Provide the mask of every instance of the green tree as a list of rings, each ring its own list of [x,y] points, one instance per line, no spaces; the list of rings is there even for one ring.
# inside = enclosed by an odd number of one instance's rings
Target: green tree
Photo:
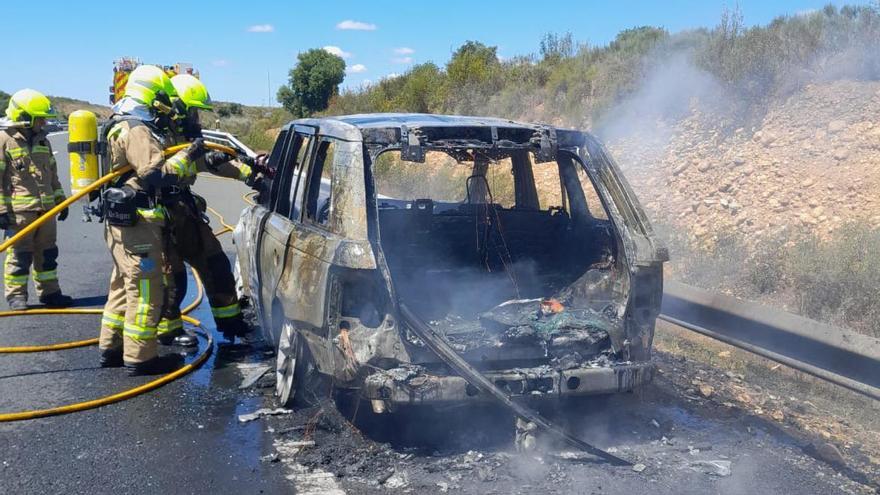
[[[473,84],[484,84],[490,80],[498,69],[499,63],[497,56],[497,47],[491,47],[476,41],[468,41],[457,49],[447,64],[446,69],[449,80],[453,85],[461,87]]]
[[[289,81],[287,85],[281,87],[277,94],[277,101],[295,116],[300,117],[308,116],[326,109],[331,98],[338,93],[338,86],[343,81],[345,73],[345,63],[341,57],[332,54],[322,49],[312,49],[298,54],[297,64],[289,73]]]
[[[428,113],[438,106],[438,90],[442,86],[443,76],[436,64],[429,62],[415,66],[401,77],[402,87],[395,100],[394,106],[402,111]]]
[[[495,93],[501,86],[501,65],[497,57],[497,47],[485,45],[475,41],[468,41],[457,49],[446,66],[446,83],[443,88],[443,97],[447,110],[457,113],[472,113],[482,106],[489,96]]]
[[[551,62],[556,62],[573,56],[575,52],[575,46],[572,35],[569,31],[563,35],[552,33],[548,33],[544,35],[540,42],[540,53],[543,60]]]
[[[239,116],[243,114],[243,108],[241,104],[237,103],[225,103],[223,104],[218,104],[216,107],[216,112],[218,116],[222,118],[226,118],[234,115]]]

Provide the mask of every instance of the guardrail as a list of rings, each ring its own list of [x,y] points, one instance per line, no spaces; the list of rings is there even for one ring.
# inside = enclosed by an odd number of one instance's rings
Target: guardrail
[[[880,340],[754,303],[715,293],[672,281],[666,281],[660,319],[664,320],[791,367],[880,401]]]
[[[203,130],[202,134],[206,140],[214,142],[234,148],[240,151],[251,158],[255,158],[257,154],[235,136],[230,133],[217,130]]]

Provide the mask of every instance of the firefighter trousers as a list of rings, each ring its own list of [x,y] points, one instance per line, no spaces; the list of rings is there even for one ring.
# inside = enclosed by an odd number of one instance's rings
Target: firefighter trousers
[[[122,350],[124,362],[132,364],[141,363],[157,357],[157,328],[165,302],[166,289],[163,275],[165,238],[163,221],[141,219],[135,226],[125,227],[106,225],[105,238],[113,259],[113,266],[107,303],[104,308],[99,343],[101,351]]]
[[[166,307],[159,330],[160,334],[167,332],[173,332],[182,327],[180,316],[180,307],[186,293],[187,281],[184,262],[188,264],[197,272],[203,283],[217,328],[224,333],[242,333],[243,322],[230,263],[219,241],[207,223],[186,202],[180,201],[166,206],[169,216],[171,240],[167,253],[166,278],[169,284]]]
[[[6,300],[22,297],[27,301],[28,291],[28,282],[31,266],[33,266],[33,276],[36,292],[38,297],[46,296],[60,291],[57,274],[57,260],[59,252],[56,244],[57,226],[54,217],[43,224],[12,246],[7,252],[4,269],[4,283]],[[15,224],[7,230],[7,237],[11,237],[41,216],[42,212],[18,212],[14,214]]]

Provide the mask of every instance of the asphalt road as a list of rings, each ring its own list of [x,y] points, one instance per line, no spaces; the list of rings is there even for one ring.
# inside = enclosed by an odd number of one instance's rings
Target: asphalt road
[[[273,405],[266,389],[239,390],[242,364],[267,360],[257,348],[221,346],[204,367],[191,375],[137,398],[98,409],[63,416],[0,424],[0,493],[386,493],[390,492],[431,493],[442,491],[469,493],[743,493],[827,494],[848,492],[849,481],[829,466],[803,454],[801,444],[778,428],[745,413],[684,400],[662,375],[646,392],[613,397],[601,409],[572,411],[566,421],[577,435],[645,465],[642,471],[584,462],[517,455],[512,446],[511,421],[444,413],[429,420],[394,423],[382,431],[364,436],[346,426],[318,427],[312,438],[316,447],[303,451],[296,446],[303,430],[314,430],[316,413],[309,411],[241,424],[237,415]],[[0,355],[0,413],[55,406],[108,395],[147,381],[125,377],[121,369],[98,369],[96,347],[55,352]],[[72,211],[69,219],[59,225],[60,275],[63,290],[77,298],[78,305],[100,307],[106,294],[111,262],[102,238],[102,224],[81,222],[79,211]],[[96,337],[100,318],[96,316],[0,318],[0,346],[51,343]],[[197,190],[232,224],[244,204],[239,197],[248,190],[237,182],[200,178]],[[732,474],[718,477],[693,468],[694,461],[730,461]],[[64,184],[67,180],[66,134],[51,138]],[[415,446],[406,439],[413,432],[435,436],[433,447]],[[204,305],[194,315],[211,325],[211,318]],[[231,249],[229,235],[222,242]]]
[[[290,493],[290,485],[278,471],[270,469],[259,458],[272,450],[272,439],[264,433],[259,422],[240,424],[236,415],[262,407],[265,398],[237,390],[241,377],[237,364],[260,357],[251,351],[221,346],[202,369],[154,392],[96,410],[42,419],[0,424],[0,493]],[[0,413],[48,407],[88,400],[120,391],[148,380],[127,378],[121,369],[98,369],[96,346],[56,352],[0,355]],[[74,207],[67,221],[59,223],[60,279],[63,290],[77,299],[77,306],[101,306],[106,297],[111,261],[102,237],[103,224],[82,222],[78,207]],[[98,335],[99,315],[24,317],[0,319],[0,346],[51,343],[91,338]],[[230,181],[202,180],[198,187],[212,205],[234,224],[244,203],[239,198],[248,189]],[[50,137],[65,188],[69,191],[65,133]],[[211,317],[205,303],[195,314],[213,330]],[[229,234],[222,241],[231,250]],[[216,218],[211,224],[219,228]]]

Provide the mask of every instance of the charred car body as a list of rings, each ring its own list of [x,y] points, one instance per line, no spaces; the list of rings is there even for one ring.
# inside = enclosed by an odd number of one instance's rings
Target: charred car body
[[[462,403],[489,399],[457,374],[425,344],[400,315],[403,303],[470,364],[510,396],[541,400],[629,391],[652,380],[651,350],[655,320],[660,306],[665,249],[656,244],[648,220],[620,172],[602,145],[588,133],[490,118],[408,114],[369,114],[293,121],[281,131],[268,162],[277,173],[254,205],[244,211],[235,232],[240,289],[252,305],[268,341],[277,344],[277,390],[281,403],[290,404],[294,395],[332,388],[357,390],[380,413],[402,405]]]

